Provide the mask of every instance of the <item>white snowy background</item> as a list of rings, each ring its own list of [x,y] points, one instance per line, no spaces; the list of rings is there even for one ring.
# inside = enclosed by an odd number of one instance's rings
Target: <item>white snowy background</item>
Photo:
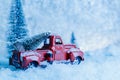
[[[10,8],[11,4],[11,0],[0,0],[0,80],[120,80],[120,27],[120,0],[22,0],[24,12],[25,14],[27,26],[28,27],[30,36],[44,32],[50,31],[50,32],[61,35],[63,39],[64,43],[70,43],[70,41],[71,33],[74,32],[78,45],[85,53],[85,61],[84,61],[79,65],[62,64],[58,64],[54,63],[53,65],[48,65],[48,67],[44,69],[40,68],[35,68],[29,69],[25,71],[19,70],[14,70],[14,68],[10,66],[8,66],[8,62],[6,50],[6,32],[8,27],[8,21]]]

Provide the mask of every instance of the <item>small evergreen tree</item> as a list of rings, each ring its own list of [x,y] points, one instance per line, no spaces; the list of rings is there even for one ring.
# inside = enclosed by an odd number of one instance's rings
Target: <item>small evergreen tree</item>
[[[43,33],[36,35],[35,36],[26,38],[20,41],[13,44],[16,50],[20,51],[33,50],[37,48],[42,42],[50,36],[50,33],[48,32],[44,32],[46,33]]]
[[[74,33],[73,31],[71,34],[71,42],[72,44],[76,44],[75,40],[76,40]]]
[[[26,27],[25,18],[23,12],[22,5],[20,0],[12,0],[12,3],[10,11],[9,22],[9,27],[7,33],[7,40],[8,44],[7,45],[8,52],[10,55],[13,49],[14,51],[13,43],[21,39],[25,38],[28,34],[27,35],[28,31]]]

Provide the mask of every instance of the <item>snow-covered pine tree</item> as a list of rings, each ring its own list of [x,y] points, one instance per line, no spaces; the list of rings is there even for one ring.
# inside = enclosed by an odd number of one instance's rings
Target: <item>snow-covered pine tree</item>
[[[74,33],[73,31],[71,34],[71,42],[72,44],[76,44],[75,40],[76,40]]]
[[[7,45],[8,52],[10,55],[13,49],[14,51],[13,43],[15,43],[15,42],[20,40],[21,39],[25,38],[28,34],[28,31],[26,27],[25,19],[22,7],[21,1],[19,0],[12,0],[11,9],[10,10],[9,23],[9,27],[7,33],[7,40],[8,44]]]
[[[44,32],[46,33],[43,33],[36,35],[32,37],[27,38],[15,43],[14,44],[15,49],[19,51],[33,50],[37,48],[40,44],[41,42],[45,40],[45,39],[49,37],[50,33],[48,32]]]

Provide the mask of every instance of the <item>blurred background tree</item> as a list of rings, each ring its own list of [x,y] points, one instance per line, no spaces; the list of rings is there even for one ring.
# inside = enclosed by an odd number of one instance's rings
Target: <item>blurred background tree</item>
[[[76,39],[73,31],[71,34],[71,41],[70,41],[72,44],[76,44]]]

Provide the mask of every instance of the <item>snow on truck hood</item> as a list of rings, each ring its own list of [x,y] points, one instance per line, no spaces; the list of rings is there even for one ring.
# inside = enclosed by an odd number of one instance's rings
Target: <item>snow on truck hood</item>
[[[77,52],[75,51],[79,52],[82,51],[78,48],[72,48],[68,50],[68,53],[73,52]]]

